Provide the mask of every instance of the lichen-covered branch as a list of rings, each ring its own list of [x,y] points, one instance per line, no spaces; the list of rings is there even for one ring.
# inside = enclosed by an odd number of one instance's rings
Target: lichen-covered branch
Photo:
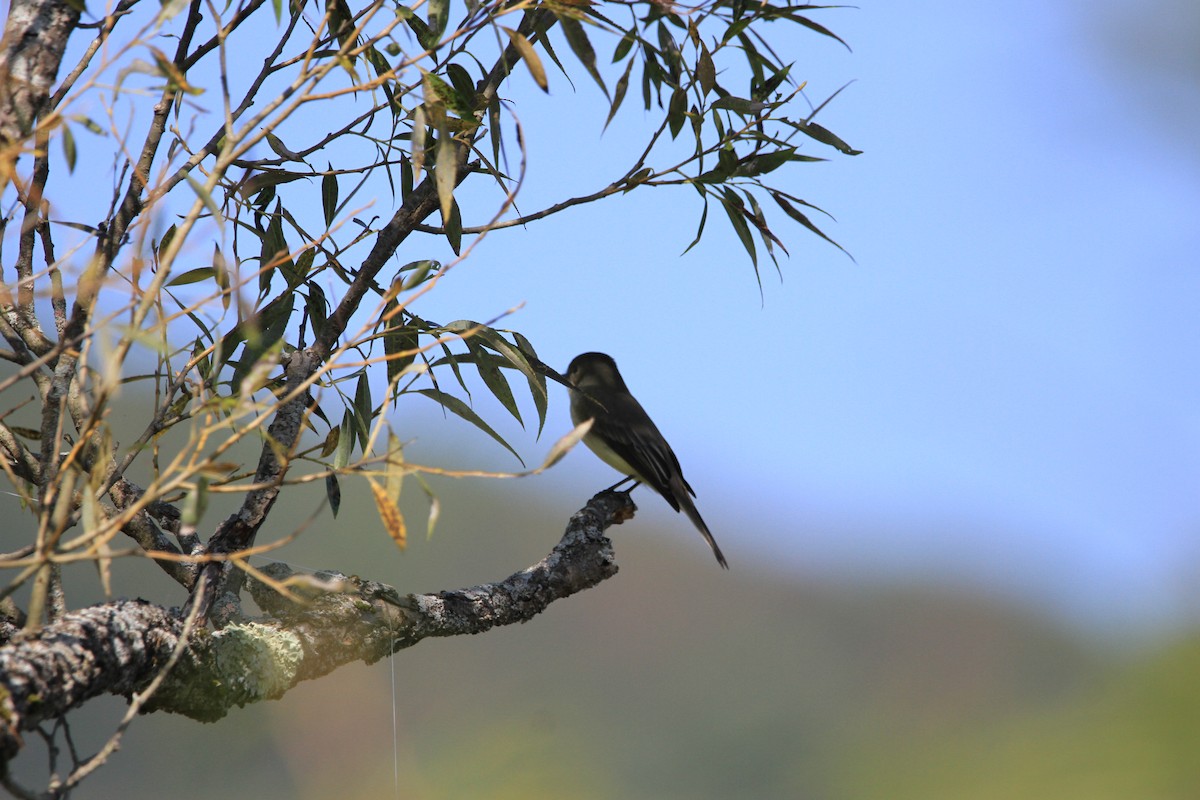
[[[594,497],[570,519],[563,538],[543,560],[502,580],[458,590],[404,596],[385,584],[329,573],[295,577],[287,566],[277,563],[264,570],[269,579],[311,599],[303,604],[289,600],[261,581],[250,581],[250,591],[266,617],[232,623],[219,631],[195,633],[183,656],[144,709],[148,711],[169,711],[207,722],[222,718],[232,707],[279,697],[301,681],[320,677],[347,663],[375,661],[426,638],[481,633],[494,627],[528,621],[553,602],[591,587],[616,574],[617,568],[606,528],[630,518],[635,508],[627,493],[604,492]],[[140,600],[120,600],[72,612],[35,632],[18,634],[0,649],[0,762],[12,758],[22,747],[21,733],[103,694],[127,695],[143,690],[166,665],[184,630],[184,613]]]

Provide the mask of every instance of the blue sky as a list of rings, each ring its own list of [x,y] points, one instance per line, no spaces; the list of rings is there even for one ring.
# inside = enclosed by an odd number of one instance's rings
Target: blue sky
[[[852,44],[853,53],[807,34],[794,38],[795,74],[817,104],[847,80],[856,80],[818,118],[865,154],[796,169],[787,187],[838,217],[826,229],[857,262],[795,228],[781,282],[765,267],[762,297],[734,235],[715,214],[703,247],[681,257],[699,213],[692,192],[647,192],[580,209],[487,241],[430,302],[450,316],[487,317],[521,300],[528,304],[510,320],[560,366],[583,349],[607,350],[678,451],[711,525],[734,563],[751,558],[812,572],[849,570],[961,580],[1022,595],[1095,625],[1195,616],[1194,579],[1200,571],[1199,323],[1200,187],[1195,150],[1137,102],[1138,76],[1109,49],[1118,7],[871,2],[820,17]],[[575,95],[551,74],[552,96],[521,95],[515,106],[527,126],[532,156],[525,208],[596,187],[622,170],[620,155],[642,112],[631,105],[602,138],[594,87],[579,81]],[[610,476],[605,466],[576,455],[552,479],[599,486]],[[551,431],[567,426],[561,405],[552,416]]]

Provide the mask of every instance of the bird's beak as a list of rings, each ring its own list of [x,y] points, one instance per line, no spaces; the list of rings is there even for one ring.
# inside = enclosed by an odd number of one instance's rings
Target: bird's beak
[[[526,359],[535,371],[547,378],[556,382],[570,389],[575,389],[574,385],[558,372],[530,354],[525,353]]]

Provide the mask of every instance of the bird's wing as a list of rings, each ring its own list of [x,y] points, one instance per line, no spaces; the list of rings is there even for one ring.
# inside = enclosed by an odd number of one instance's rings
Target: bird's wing
[[[636,477],[645,482],[665,498],[675,511],[679,511],[680,507],[671,487],[672,478],[676,475],[690,493],[690,488],[682,478],[682,472],[677,457],[653,422],[635,399],[627,397],[618,401],[613,398],[605,398],[605,402],[620,402],[621,407],[613,410],[618,418],[624,420],[625,424],[615,425],[610,422],[608,414],[598,414],[593,425],[593,433],[601,437],[615,453],[637,472]]]

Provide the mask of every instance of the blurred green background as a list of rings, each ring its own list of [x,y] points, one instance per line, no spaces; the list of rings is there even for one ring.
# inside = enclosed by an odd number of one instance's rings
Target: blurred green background
[[[639,517],[612,530],[621,571],[613,580],[555,605],[530,623],[461,639],[429,640],[371,667],[352,666],[210,725],[158,714],[137,720],[109,764],[86,783],[78,797],[101,798],[173,798],[471,798],[945,798],[1194,798],[1200,783],[1200,688],[1200,637],[1193,631],[1098,640],[1024,605],[959,586],[786,574],[761,563],[737,563],[725,574],[686,524],[659,529]],[[432,540],[417,535],[403,555],[383,535],[367,494],[351,483],[338,523],[311,531],[287,551],[296,566],[332,566],[392,582],[403,590],[437,590],[490,580],[535,560],[549,548],[584,495],[547,498],[527,494],[527,485],[439,482],[445,516]],[[123,710],[122,702],[106,698],[76,716],[72,730],[81,752],[99,745]],[[282,529],[308,513],[297,501],[278,522]],[[118,580],[135,574],[146,587],[141,564],[119,563]],[[420,527],[422,500],[410,497],[410,525]],[[145,593],[168,602],[174,595],[164,581]],[[734,528],[720,531],[733,542],[740,533]]]

